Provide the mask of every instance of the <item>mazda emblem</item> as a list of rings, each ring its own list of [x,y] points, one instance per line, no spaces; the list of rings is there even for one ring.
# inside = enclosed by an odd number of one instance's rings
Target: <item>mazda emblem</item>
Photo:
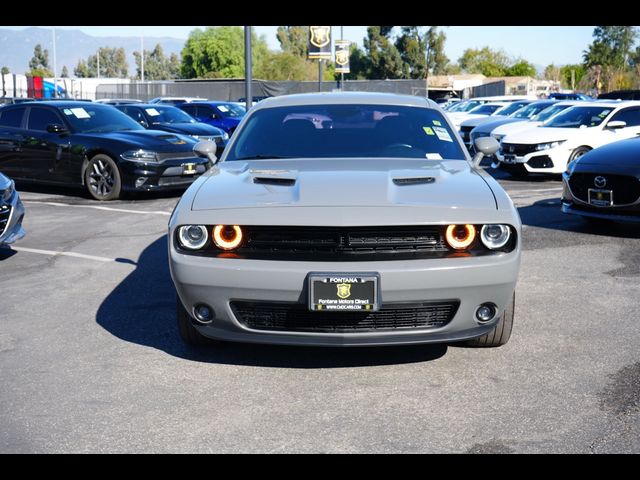
[[[596,178],[595,176],[594,183],[595,187],[599,188],[603,188],[606,186],[607,182],[606,178],[602,176],[597,176]]]

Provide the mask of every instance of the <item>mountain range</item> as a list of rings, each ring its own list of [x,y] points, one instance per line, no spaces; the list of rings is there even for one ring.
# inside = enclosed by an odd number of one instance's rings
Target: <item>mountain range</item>
[[[58,75],[61,74],[63,66],[67,66],[70,75],[73,75],[73,70],[80,59],[86,60],[89,55],[95,54],[100,47],[124,47],[129,65],[129,76],[135,75],[135,64],[133,52],[140,50],[140,37],[95,37],[78,30],[69,30],[57,29],[56,34],[56,51]],[[38,44],[49,51],[49,65],[53,69],[53,35],[50,29],[31,27],[23,30],[12,30],[0,28],[0,66],[7,66],[12,73],[24,74],[29,69],[28,64],[33,55],[34,47]],[[151,50],[159,43],[167,56],[173,53],[180,54],[186,40],[170,37],[144,37],[144,50]]]

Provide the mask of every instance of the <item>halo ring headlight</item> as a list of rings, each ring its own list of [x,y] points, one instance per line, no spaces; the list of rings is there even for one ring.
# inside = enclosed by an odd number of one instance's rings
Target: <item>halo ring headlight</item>
[[[208,233],[206,227],[199,225],[187,225],[179,228],[178,232],[178,236],[181,246],[189,250],[198,250],[205,246],[208,240]]]
[[[213,229],[213,240],[215,245],[219,248],[226,251],[234,250],[240,246],[243,240],[243,236],[242,229],[237,225],[216,225]]]
[[[503,248],[508,243],[511,236],[511,230],[508,225],[494,224],[487,224],[482,227],[480,236],[483,244],[488,248],[492,250]]]
[[[476,230],[474,226],[469,224],[463,225],[449,225],[446,230],[446,240],[449,246],[457,250],[463,250],[472,245],[476,237]]]

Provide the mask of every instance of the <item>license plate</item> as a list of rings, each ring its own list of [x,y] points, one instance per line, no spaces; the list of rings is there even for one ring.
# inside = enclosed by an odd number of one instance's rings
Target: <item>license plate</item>
[[[183,175],[193,175],[197,173],[196,163],[189,163],[187,164],[183,164]]]
[[[596,206],[603,207],[609,207],[613,205],[613,194],[611,190],[593,189],[589,189],[588,193],[589,199],[589,204]]]
[[[505,156],[504,154],[504,163],[511,164],[516,164],[516,159],[515,155],[506,154]]]
[[[375,311],[379,309],[379,275],[375,273],[311,273],[308,278],[309,292],[309,310],[314,311]]]

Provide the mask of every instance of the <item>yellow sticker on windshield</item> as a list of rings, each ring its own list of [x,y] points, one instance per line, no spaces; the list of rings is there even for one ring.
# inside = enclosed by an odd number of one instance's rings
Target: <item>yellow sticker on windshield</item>
[[[441,126],[442,125],[440,121],[436,120],[434,120],[432,121],[434,125],[439,126]]]
[[[435,135],[434,131],[429,127],[423,127],[423,129],[427,135]]]

